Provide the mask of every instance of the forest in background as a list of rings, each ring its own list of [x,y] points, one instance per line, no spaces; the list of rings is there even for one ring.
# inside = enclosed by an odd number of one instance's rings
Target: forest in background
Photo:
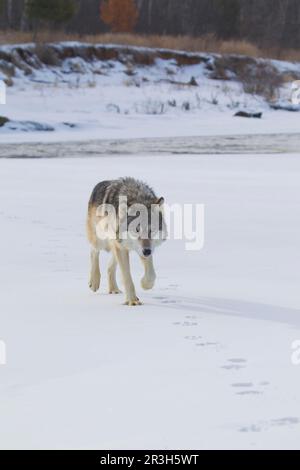
[[[261,47],[296,48],[300,47],[300,0],[294,0],[139,0],[135,0],[138,11],[138,17],[135,29],[135,33],[149,35],[182,35],[194,37],[212,34],[220,39],[229,40],[247,40]],[[76,12],[73,18],[62,25],[56,26],[68,33],[89,34],[89,35],[109,32],[109,27],[100,19],[100,5],[106,0],[75,0],[77,4]],[[27,0],[1,0],[3,8],[0,17],[0,29],[30,30],[31,26],[24,14],[24,5]]]

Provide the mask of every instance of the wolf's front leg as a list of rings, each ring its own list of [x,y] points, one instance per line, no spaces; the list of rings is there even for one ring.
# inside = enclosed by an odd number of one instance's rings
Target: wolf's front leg
[[[93,292],[97,292],[99,290],[101,277],[100,271],[99,260],[99,251],[93,248],[91,252],[91,270],[89,287]]]
[[[115,255],[117,259],[120,266],[121,271],[126,294],[126,300],[125,304],[129,306],[133,306],[142,305],[138,298],[136,294],[135,287],[131,275],[130,271],[129,252],[125,250],[117,248],[115,250]]]
[[[116,277],[117,261],[115,256],[113,253],[109,266],[108,271],[108,275],[109,293],[112,294],[120,294],[121,292],[118,287],[116,279]]]
[[[149,290],[153,288],[155,284],[156,279],[156,275],[153,262],[153,257],[151,256],[147,258],[145,258],[141,257],[141,259],[145,269],[145,274],[143,278],[142,277],[141,285],[144,290]]]

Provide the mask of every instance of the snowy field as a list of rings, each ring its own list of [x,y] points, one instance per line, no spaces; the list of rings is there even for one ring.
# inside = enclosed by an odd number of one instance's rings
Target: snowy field
[[[223,97],[221,85],[209,79],[207,84],[199,89],[182,89],[169,85],[145,85],[140,88],[124,86],[123,83],[115,85],[108,84],[91,88],[70,89],[65,85],[51,86],[43,84],[27,84],[28,88],[15,86],[7,89],[7,104],[0,107],[0,112],[18,123],[13,125],[16,130],[0,128],[0,142],[6,143],[25,142],[49,142],[100,139],[117,139],[186,136],[200,136],[293,133],[299,133],[299,121],[297,113],[270,110],[263,102],[253,100],[247,95],[239,96],[240,90],[234,90],[232,99],[253,101],[246,110],[263,112],[263,119],[247,119],[233,116],[243,105],[231,109],[226,106],[216,105],[205,102],[216,94],[221,98]],[[28,131],[26,121],[32,121],[50,126],[54,131],[36,132]],[[177,109],[171,107],[164,113],[160,114],[160,105],[167,100],[176,100],[179,104]],[[180,108],[184,102],[191,103],[191,111],[185,111]],[[197,97],[200,93],[204,94],[197,109]],[[123,113],[116,112],[116,105],[125,109]],[[126,109],[136,107],[131,113],[126,114]],[[21,121],[26,123],[22,127]]]
[[[299,268],[300,260],[299,183],[300,173],[300,155],[283,155],[187,156],[122,156],[74,159],[0,159],[1,281],[0,312],[0,339],[6,343],[8,365],[0,367],[0,445],[2,449],[60,448],[81,449],[164,449],[299,448],[300,424],[300,367],[292,364],[292,343],[300,338]],[[202,203],[206,205],[205,246],[201,252],[186,252],[183,242],[169,241],[155,254],[158,278],[155,290],[149,293],[139,292],[145,306],[131,309],[122,305],[123,297],[108,296],[105,276],[100,294],[94,295],[88,289],[89,250],[85,237],[86,206],[90,192],[97,181],[129,174],[147,180],[170,203]],[[138,286],[141,275],[141,267],[136,258],[132,267]],[[103,255],[102,270],[105,275],[108,257]]]
[[[215,67],[216,55],[196,54],[198,63],[180,64],[180,54],[184,54],[185,62],[195,62],[195,54],[179,53],[177,59],[165,59],[157,58],[151,63],[152,50],[135,48],[128,50],[122,48],[117,60],[86,59],[86,47],[79,43],[60,43],[48,46],[53,48],[51,55],[65,52],[65,57],[58,66],[42,64],[32,45],[14,46],[0,46],[0,52],[4,58],[8,55],[7,62],[3,58],[0,65],[0,78],[4,79],[1,70],[13,70],[12,86],[7,88],[7,104],[0,107],[0,114],[11,120],[0,129],[0,143],[82,141],[112,139],[153,138],[181,136],[220,136],[268,134],[291,134],[299,132],[299,121],[296,113],[284,111],[274,111],[263,97],[247,93],[239,80],[227,71],[228,79],[214,79],[212,71]],[[265,62],[279,73],[284,74],[284,84],[275,92],[273,104],[291,105],[293,79],[300,76],[300,64],[275,61]],[[247,119],[233,116],[240,111],[262,114],[262,119]],[[149,60],[151,66],[134,62],[133,54],[144,54],[144,61]],[[112,45],[106,47],[106,54],[119,48]],[[68,57],[75,50],[83,57]],[[157,50],[157,54],[168,53],[171,51]],[[33,55],[24,60],[29,50]],[[251,67],[258,67],[259,59]],[[295,110],[300,110],[300,106],[295,106]],[[248,73],[254,73],[250,67]],[[37,125],[40,131],[34,131]],[[23,54],[18,53],[21,47]],[[233,62],[238,58],[232,57]]]
[[[196,65],[178,65],[177,61],[156,59],[151,66],[133,66],[124,60],[84,61],[79,57],[64,60],[59,67],[44,67],[34,57],[32,74],[27,67],[15,54],[16,70],[12,86],[7,89],[7,104],[0,107],[0,115],[11,120],[0,128],[0,218],[1,234],[0,263],[0,449],[299,449],[300,423],[300,318],[299,279],[300,251],[299,193],[300,165],[299,114],[274,110],[260,97],[246,94],[236,80],[213,80],[206,66],[213,57]],[[143,269],[133,255],[133,273],[143,306],[131,309],[122,305],[123,296],[108,296],[106,277],[108,255],[101,255],[103,282],[99,295],[88,290],[89,249],[84,230],[88,199],[96,182],[122,176],[135,176],[148,182],[169,203],[205,203],[205,247],[200,252],[187,252],[183,241],[169,240],[155,255],[158,278],[155,290],[145,293],[139,287]],[[273,65],[296,76],[300,65],[273,61]],[[234,118],[236,111],[263,112],[262,119]],[[291,83],[282,86],[280,101],[290,101]],[[13,46],[1,47],[3,57]],[[2,365],[5,348],[7,363]],[[36,125],[48,130],[36,131]]]

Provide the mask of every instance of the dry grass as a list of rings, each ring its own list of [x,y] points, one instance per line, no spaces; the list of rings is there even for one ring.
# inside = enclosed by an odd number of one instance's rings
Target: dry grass
[[[109,33],[105,34],[80,36],[76,34],[68,34],[58,31],[43,31],[39,33],[39,42],[78,41],[95,44],[99,43],[104,44],[108,44],[112,43],[117,44],[124,45],[187,51],[194,52],[208,52],[224,54],[230,54],[245,55],[251,57],[271,58],[296,62],[300,62],[300,51],[295,49],[282,49],[274,48],[264,49],[246,41],[224,41],[218,40],[213,34],[195,38],[187,36],[170,36],[127,34],[113,34]],[[9,32],[2,31],[0,34],[0,44],[15,44],[32,42],[32,34],[27,32],[7,31]]]
[[[280,93],[280,89],[283,84],[283,76],[270,63],[260,63],[255,68],[245,69],[238,77],[242,84],[245,92],[254,95],[259,95],[265,98],[267,102],[271,102],[276,101],[279,97]]]
[[[258,47],[251,43],[246,41],[234,41],[230,40],[232,41],[227,41],[219,42],[217,52],[223,54],[234,54],[243,55],[256,58],[264,56],[264,52],[258,48]]]
[[[222,80],[230,79],[233,74],[242,85],[245,92],[252,95],[259,95],[264,97],[269,103],[277,99],[279,95],[279,91],[286,79],[286,76],[276,69],[269,60],[261,61],[256,61],[252,57],[224,55],[216,58],[214,64],[214,69],[212,72],[212,78]]]

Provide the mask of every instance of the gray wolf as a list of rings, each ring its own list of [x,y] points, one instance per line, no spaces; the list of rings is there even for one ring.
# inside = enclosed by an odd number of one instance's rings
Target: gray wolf
[[[143,264],[145,273],[141,283],[142,289],[147,290],[154,288],[156,277],[153,260],[154,251],[167,237],[167,229],[163,210],[164,198],[158,198],[152,188],[140,181],[130,178],[122,178],[117,180],[100,182],[94,189],[90,198],[88,207],[87,230],[88,239],[91,245],[91,260],[90,289],[95,292],[99,290],[101,277],[99,261],[100,250],[104,250],[113,253],[108,270],[109,294],[119,294],[120,290],[117,284],[116,275],[117,266],[119,265],[125,290],[126,300],[125,304],[129,306],[142,305],[136,293],[130,270],[130,252],[135,251],[139,256]]]

